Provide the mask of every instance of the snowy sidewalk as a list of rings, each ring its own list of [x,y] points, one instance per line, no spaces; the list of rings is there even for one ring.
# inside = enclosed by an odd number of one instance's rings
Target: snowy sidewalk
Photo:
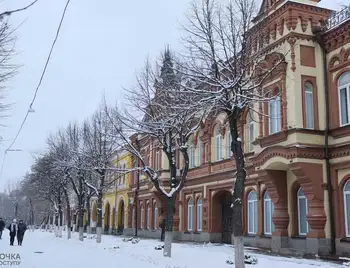
[[[90,268],[100,267],[161,268],[229,268],[235,266],[226,264],[226,260],[233,258],[233,249],[229,246],[208,244],[204,245],[182,244],[174,243],[172,252],[173,256],[171,259],[162,257],[162,250],[157,251],[153,248],[160,243],[154,240],[142,240],[136,244],[129,242],[123,242],[122,238],[113,236],[102,236],[102,244],[97,244],[94,239],[85,238],[84,242],[78,241],[78,235],[74,232],[71,240],[67,240],[65,236],[62,238],[56,238],[53,233],[38,231],[33,232],[26,232],[22,248],[18,246],[9,247],[9,237],[8,232],[3,233],[3,238],[0,242],[0,254],[17,253],[21,255],[21,266],[11,266],[12,268],[32,268],[75,268],[79,267]],[[277,267],[290,268],[298,267],[303,268],[329,268],[342,267],[341,265],[315,260],[311,260],[276,257],[257,254],[251,253],[258,258],[258,264],[254,265],[246,265],[246,267],[265,268]]]

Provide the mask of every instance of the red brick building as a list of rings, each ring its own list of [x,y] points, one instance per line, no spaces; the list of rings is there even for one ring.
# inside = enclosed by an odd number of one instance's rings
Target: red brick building
[[[337,14],[318,6],[318,0],[289,1],[283,0],[264,0],[250,32],[250,54],[259,49],[264,51],[266,58],[261,64],[268,66],[284,57],[284,61],[263,86],[281,96],[259,107],[260,112],[271,116],[246,115],[242,118],[241,135],[244,140],[248,174],[244,202],[244,228],[246,245],[267,248],[277,252],[291,252],[321,254],[337,253],[341,255],[350,254],[350,51],[350,7]],[[231,193],[234,177],[234,166],[229,149],[230,140],[225,115],[221,114],[214,118],[208,118],[190,141],[190,170],[186,184],[178,196],[174,225],[175,238],[181,240],[231,243],[232,217],[231,206]],[[151,183],[141,178],[137,201],[139,236],[159,237],[158,223],[162,205]],[[166,162],[162,152],[153,150],[151,144],[142,144],[144,153],[150,164],[161,169]],[[124,233],[133,233],[133,203],[129,207],[129,227]],[[129,196],[134,201],[138,175],[134,173]]]

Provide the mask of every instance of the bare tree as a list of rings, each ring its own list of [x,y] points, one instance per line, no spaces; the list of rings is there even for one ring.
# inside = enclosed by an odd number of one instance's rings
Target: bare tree
[[[102,103],[99,109],[95,112],[91,118],[84,123],[82,135],[83,135],[84,153],[87,159],[87,163],[89,166],[89,170],[94,171],[97,176],[97,180],[95,183],[86,179],[85,183],[97,197],[97,226],[96,230],[97,234],[97,243],[101,243],[102,235],[102,206],[103,200],[102,200],[104,191],[108,190],[115,183],[112,176],[109,176],[109,171],[113,169],[111,165],[111,160],[117,151],[119,138],[118,133],[110,123],[108,116],[108,112]],[[95,178],[92,176],[88,178]]]
[[[263,83],[269,78],[273,77],[274,71],[285,63],[284,55],[277,53],[271,54],[272,67],[268,64],[258,64],[262,61],[268,62],[267,56],[263,50],[266,39],[262,34],[258,44],[254,46],[251,39],[250,30],[252,20],[255,13],[255,0],[239,0],[229,1],[227,5],[221,5],[217,0],[202,0],[200,4],[193,2],[188,17],[188,23],[183,26],[185,33],[184,41],[188,51],[184,55],[186,60],[183,66],[184,73],[192,83],[186,87],[187,94],[196,96],[192,106],[203,107],[209,107],[212,114],[225,113],[228,121],[232,142],[230,146],[233,155],[236,172],[233,188],[232,206],[234,219],[233,228],[235,251],[235,268],[241,268],[245,266],[242,216],[242,203],[246,176],[244,152],[239,130],[243,113],[247,112],[257,121],[261,121],[263,116],[261,107],[263,103],[279,98],[281,96],[273,96],[262,87]]]
[[[56,166],[63,168],[64,172],[64,178],[69,181],[78,201],[78,206],[79,240],[83,241],[83,234],[84,230],[83,223],[85,190],[84,186],[86,167],[86,158],[84,154],[84,147],[81,130],[77,123],[70,123],[64,131],[59,131],[56,136],[49,138],[48,144],[55,152]],[[69,193],[67,189],[64,193],[67,205],[68,205],[67,210],[69,210],[68,217],[69,224],[68,228],[70,233],[71,221],[70,213],[71,209],[69,199]]]
[[[171,248],[173,236],[173,221],[175,206],[175,202],[178,193],[183,187],[185,183],[189,166],[189,159],[187,149],[187,144],[189,136],[198,128],[202,118],[201,113],[194,109],[178,109],[179,106],[183,107],[189,100],[189,96],[186,96],[181,90],[183,81],[179,73],[175,72],[173,55],[168,48],[164,52],[161,66],[154,72],[149,60],[147,60],[143,71],[137,76],[137,86],[131,90],[127,90],[127,98],[129,102],[129,108],[122,113],[115,109],[113,114],[110,118],[116,129],[123,138],[125,144],[124,148],[130,151],[139,161],[139,169],[146,174],[157,190],[165,204],[165,242],[163,255],[167,257],[171,257]],[[161,171],[155,162],[151,167],[150,162],[146,157],[142,151],[147,147],[164,154],[167,162]],[[134,139],[129,141],[130,135],[133,135]],[[120,121],[122,126],[113,123]],[[176,156],[178,151],[181,156],[181,158]]]

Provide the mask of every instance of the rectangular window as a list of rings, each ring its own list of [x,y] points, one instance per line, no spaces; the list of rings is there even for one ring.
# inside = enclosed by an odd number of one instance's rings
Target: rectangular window
[[[133,208],[132,211],[132,228],[135,228],[135,208]]]
[[[148,207],[147,212],[147,229],[151,229],[151,212],[150,214],[151,210],[150,207]]]
[[[281,131],[281,102],[279,97],[269,101],[269,134],[273,134]]]
[[[221,141],[222,137],[221,135],[217,135],[216,138],[216,160],[218,161],[222,160],[222,145]]]
[[[188,206],[188,222],[187,226],[188,231],[192,231],[193,229],[193,206]]]
[[[251,118],[251,121],[249,125],[249,150],[251,153],[254,149],[254,143],[253,145],[254,139],[254,122]]]
[[[142,207],[141,212],[140,219],[141,217],[140,224],[140,228],[143,229],[144,227],[144,210]]]
[[[232,156],[231,145],[232,141],[232,137],[229,129],[227,133],[227,139],[226,137],[227,143],[227,151],[226,155],[228,159],[229,158]]]
[[[159,164],[160,160],[160,153],[161,152],[157,151],[155,157],[155,169],[158,170],[159,170],[160,166]]]
[[[341,89],[340,90],[340,97],[339,95],[340,101],[340,105],[341,121],[341,125],[343,126],[349,124],[349,115],[348,98],[349,98],[348,93],[348,88],[343,88]]]
[[[198,166],[201,166],[202,165],[203,153],[203,143],[200,139],[198,142]]]
[[[271,215],[271,199],[266,199],[268,200],[264,200],[264,207],[265,211],[264,220],[264,233],[267,234],[272,234]]]
[[[158,216],[159,218],[158,213],[158,207],[155,207],[154,214],[154,229],[158,229]]]
[[[197,205],[197,231],[202,231],[202,205],[200,204],[201,205]]]
[[[257,207],[257,201],[248,201],[248,233],[251,234],[256,234],[257,230],[258,223],[257,212],[258,214]]]
[[[309,227],[308,226],[307,218],[308,208],[307,200],[304,196],[303,198],[298,198],[299,214],[299,234],[302,235],[306,235],[308,232]]]
[[[191,168],[195,167],[195,147],[194,149],[193,144],[189,149],[188,153],[189,155],[189,168]]]

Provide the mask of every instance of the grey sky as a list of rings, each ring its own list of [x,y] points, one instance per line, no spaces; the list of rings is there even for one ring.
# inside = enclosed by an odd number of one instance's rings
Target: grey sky
[[[133,85],[135,72],[143,66],[145,58],[148,54],[153,58],[157,57],[168,43],[174,49],[180,48],[179,41],[180,37],[179,24],[189,6],[190,0],[155,0],[123,1],[101,0],[71,0],[62,29],[43,82],[34,105],[35,113],[30,115],[13,149],[20,149],[24,152],[8,152],[0,181],[0,192],[9,180],[14,181],[19,180],[34,162],[31,153],[43,152],[48,134],[67,124],[71,120],[82,121],[96,109],[104,92],[108,100],[112,102],[123,99],[122,86],[127,87]],[[19,73],[9,84],[7,101],[14,104],[10,112],[11,117],[2,122],[8,126],[0,132],[4,140],[0,147],[1,160],[5,149],[9,146],[17,131],[31,101],[57,28],[66,0],[40,0],[37,4],[27,11],[13,16],[10,21],[15,27],[23,23],[16,33],[18,40],[16,46],[18,54],[13,61],[23,65]],[[3,0],[0,5],[0,10],[21,7],[33,0]],[[338,10],[340,4],[348,3],[348,0],[323,0],[321,6]]]

